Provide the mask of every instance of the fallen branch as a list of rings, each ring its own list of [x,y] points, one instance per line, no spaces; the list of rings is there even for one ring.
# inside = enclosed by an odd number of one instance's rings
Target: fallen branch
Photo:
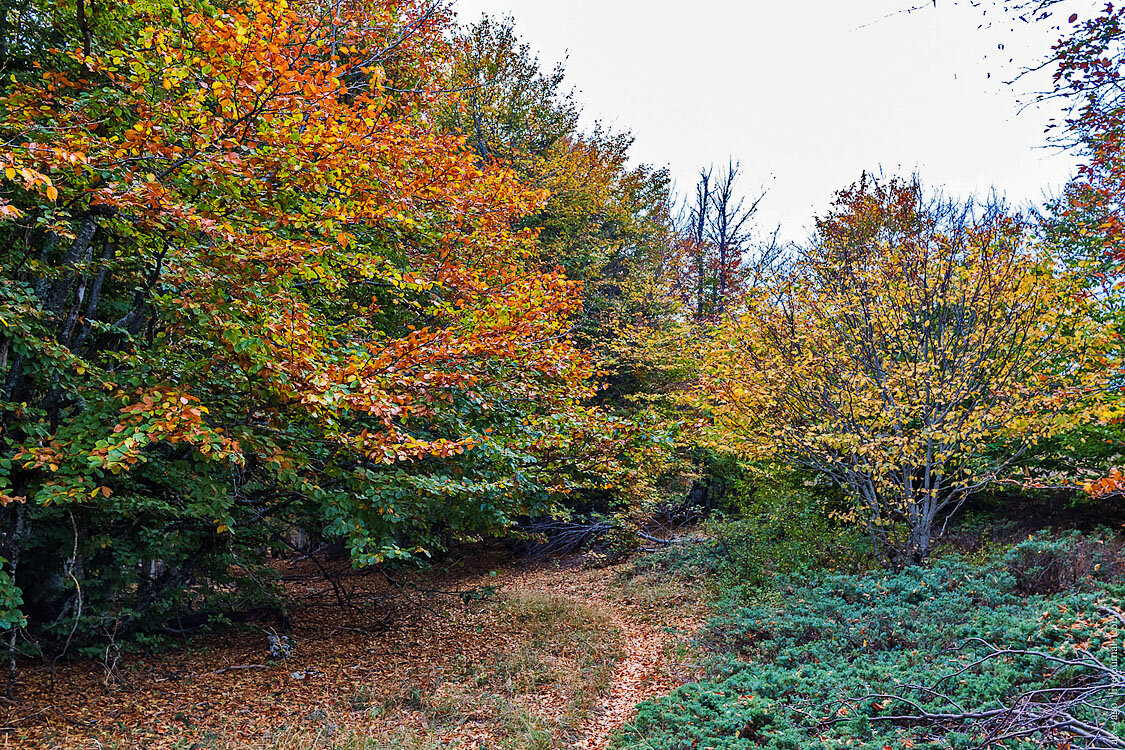
[[[1062,684],[1033,687],[1010,698],[998,708],[950,712],[934,712],[904,695],[873,694],[843,701],[854,711],[867,701],[883,701],[883,709],[892,701],[910,706],[911,712],[867,715],[867,721],[927,725],[947,731],[975,731],[980,740],[976,747],[980,749],[1002,746],[1005,741],[1033,737],[1042,745],[1053,744],[1084,750],[1125,750],[1125,738],[1107,729],[1121,714],[1117,699],[1125,692],[1125,672],[1115,665],[1107,665],[1086,651],[1080,651],[1081,658],[1070,659],[1031,649],[1000,648],[980,639],[969,639],[961,649],[976,641],[990,650],[984,656],[939,679],[930,687],[910,686],[957,707],[954,699],[936,690],[939,685],[989,661],[1019,656],[1034,658],[1080,671]],[[823,728],[849,719],[843,716],[832,715],[815,721]],[[1114,609],[1100,609],[1120,620],[1121,616]]]
[[[1107,607],[1099,607],[1098,610],[1116,619],[1125,627],[1125,615],[1120,611]]]
[[[555,520],[538,520],[520,524],[519,530],[533,539],[524,552],[531,560],[572,554],[588,546],[613,531],[617,526],[614,522],[606,520],[582,522]]]
[[[519,531],[532,539],[524,553],[531,559],[542,559],[548,557],[569,555],[588,547],[619,527],[616,522],[608,520],[580,521],[542,520],[526,522],[519,525]],[[663,538],[639,530],[635,533],[642,540],[665,546],[704,543],[712,540],[705,537],[682,538],[678,537]],[[659,550],[652,548],[641,548],[645,551],[652,552]]]
[[[712,540],[706,537],[681,538],[677,537],[667,538],[662,538],[651,535],[644,532],[638,531],[638,536],[644,540],[666,545],[689,544],[705,543]]]

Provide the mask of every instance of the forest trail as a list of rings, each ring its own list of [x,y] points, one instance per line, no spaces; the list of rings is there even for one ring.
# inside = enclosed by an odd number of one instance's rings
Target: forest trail
[[[631,585],[612,568],[577,570],[561,564],[556,569],[534,568],[515,575],[513,582],[517,587],[567,597],[575,602],[605,611],[616,634],[616,642],[621,658],[611,674],[608,691],[601,696],[590,716],[582,723],[574,749],[579,750],[605,750],[614,734],[634,717],[637,704],[667,694],[691,677],[689,668],[676,657],[675,646],[695,634],[702,624],[701,605],[678,586],[655,584],[646,578],[638,579]]]
[[[290,596],[292,656],[271,660],[264,634],[274,623],[202,637],[155,655],[125,655],[118,675],[110,680],[102,664],[92,660],[60,665],[54,672],[28,662],[17,687],[18,704],[0,707],[6,748],[92,748],[114,743],[123,748],[252,748],[256,750],[302,750],[336,746],[430,748],[550,747],[604,750],[613,734],[632,718],[637,703],[666,693],[694,677],[683,646],[706,615],[697,590],[681,582],[625,573],[627,566],[590,567],[581,556],[534,565],[476,558],[441,576],[417,577],[398,590],[373,571],[353,571],[342,561],[333,584],[320,577],[310,561],[278,564]],[[339,606],[338,593],[350,606]]]
[[[622,608],[614,612],[611,619],[619,633],[624,656],[613,673],[609,694],[600,701],[590,721],[583,727],[576,745],[577,750],[605,750],[612,735],[632,719],[638,703],[664,695],[674,689],[679,683],[675,676],[677,666],[668,654],[673,638],[663,627],[654,627]],[[691,633],[697,628],[696,622],[688,624]]]

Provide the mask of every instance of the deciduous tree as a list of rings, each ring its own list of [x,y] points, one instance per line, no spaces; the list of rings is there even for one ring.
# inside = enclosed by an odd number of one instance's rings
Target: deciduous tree
[[[700,348],[701,375],[691,400],[706,416],[711,444],[737,451],[752,461],[780,462],[823,474],[848,491],[855,504],[853,518],[863,524],[891,565],[921,563],[929,554],[942,517],[952,513],[965,498],[1002,475],[1030,445],[1078,420],[1104,384],[1099,363],[1107,334],[1089,314],[1090,298],[1079,278],[1060,268],[1029,236],[1020,220],[995,206],[963,206],[926,195],[917,180],[880,182],[866,177],[840,193],[831,213],[819,220],[817,236],[792,267],[749,304],[746,315],[718,326]]]
[[[619,459],[636,445],[638,427],[593,408],[595,367],[571,340],[572,319],[582,307],[582,285],[537,264],[536,230],[520,224],[549,198],[543,188],[526,185],[508,165],[478,158],[462,136],[437,124],[450,88],[452,16],[446,4],[421,0],[352,0],[327,4],[248,1],[224,5],[118,2],[93,27],[64,6],[43,8],[46,30],[67,40],[64,52],[44,54],[0,91],[0,374],[2,540],[5,625],[30,617],[29,637],[69,644],[68,631],[114,638],[192,609],[232,583],[261,581],[257,552],[297,525],[344,544],[360,565],[422,557],[449,540],[501,533],[523,514],[548,513],[567,492],[639,477],[644,461]]]

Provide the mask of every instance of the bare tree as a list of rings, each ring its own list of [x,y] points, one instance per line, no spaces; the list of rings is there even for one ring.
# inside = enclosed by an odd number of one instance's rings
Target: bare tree
[[[732,303],[748,288],[757,284],[773,270],[784,254],[777,229],[758,240],[755,218],[766,191],[762,189],[751,199],[739,191],[740,164],[732,161],[719,173],[712,167],[701,170],[693,198],[680,221],[682,242],[686,249],[684,263],[689,282],[681,285],[682,292],[691,294],[691,307],[696,320],[718,317],[728,311]]]
[[[708,221],[708,235],[716,256],[717,278],[713,288],[712,308],[717,315],[725,311],[735,277],[742,268],[748,247],[752,240],[753,218],[766,193],[763,189],[748,205],[745,196],[739,195],[736,188],[740,167],[739,162],[729,162],[726,170],[719,175],[712,192],[712,208]]]
[[[691,249],[695,266],[696,306],[696,318],[704,317],[705,289],[707,274],[706,250],[708,237],[708,223],[711,194],[710,183],[712,170],[709,168],[700,172],[700,178],[696,187],[695,203],[691,211],[691,224],[693,245]]]

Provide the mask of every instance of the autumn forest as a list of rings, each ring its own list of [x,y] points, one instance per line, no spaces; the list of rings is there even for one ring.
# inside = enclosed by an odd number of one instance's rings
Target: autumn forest
[[[588,122],[563,66],[544,65],[514,18],[464,16],[447,0],[0,0],[0,730],[5,748],[528,749],[1125,749],[1125,83],[1125,7],[1077,14],[1066,0],[991,3],[993,11],[1049,29],[1056,42],[1027,65],[1051,71],[1048,99],[1065,113],[1043,139],[1075,165],[1066,188],[1034,205],[1012,205],[996,192],[970,197],[873,163],[809,219],[814,231],[797,243],[760,219],[763,177],[737,155],[717,154],[689,186],[634,157],[631,133]]]

